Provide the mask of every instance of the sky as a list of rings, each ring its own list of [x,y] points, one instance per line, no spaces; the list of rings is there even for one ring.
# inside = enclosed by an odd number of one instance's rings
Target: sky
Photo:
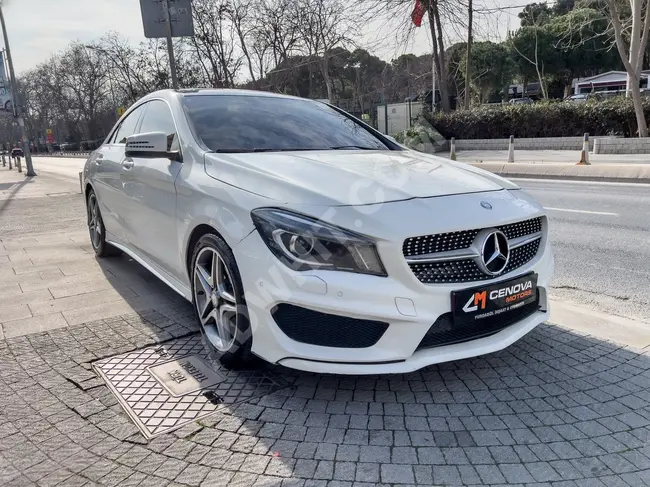
[[[63,49],[72,41],[90,42],[99,38],[109,31],[115,31],[128,38],[134,45],[146,39],[143,34],[139,0],[2,0],[15,69],[19,74],[47,60],[52,54]],[[410,42],[406,44],[397,38],[402,39],[403,19],[395,20],[378,19],[361,27],[362,34],[359,44],[383,59],[388,60],[406,52],[421,54],[429,52],[431,44],[426,22],[419,29],[415,29]],[[488,20],[480,21],[484,23],[483,30],[487,34],[497,32],[496,37],[503,37],[511,25],[517,25],[516,9]],[[482,0],[491,2],[498,1],[515,5],[518,0]],[[410,13],[407,9],[405,13],[407,20]]]

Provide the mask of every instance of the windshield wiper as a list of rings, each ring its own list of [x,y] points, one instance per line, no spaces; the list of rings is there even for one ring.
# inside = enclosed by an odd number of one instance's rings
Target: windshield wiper
[[[247,153],[270,152],[277,152],[300,151],[325,150],[326,149],[304,148],[256,148],[244,149],[235,148],[231,149],[217,149],[212,152],[219,153]]]
[[[368,150],[382,150],[379,148],[373,147],[369,147],[354,145],[344,145],[340,146],[332,146],[328,149],[335,150],[353,149]]]

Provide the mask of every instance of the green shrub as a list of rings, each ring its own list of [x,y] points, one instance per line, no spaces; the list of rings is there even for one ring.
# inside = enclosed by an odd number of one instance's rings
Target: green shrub
[[[445,138],[474,139],[507,138],[511,135],[520,138],[581,136],[585,133],[595,136],[615,135],[633,137],[637,135],[636,119],[632,100],[624,97],[617,97],[598,102],[590,101],[585,103],[552,101],[533,104],[522,104],[483,106],[468,110],[460,110],[446,114],[440,112],[426,114],[430,122]],[[650,100],[643,98],[646,119],[650,118]]]

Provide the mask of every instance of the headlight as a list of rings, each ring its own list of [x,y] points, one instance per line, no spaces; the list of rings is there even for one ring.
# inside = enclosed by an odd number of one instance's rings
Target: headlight
[[[288,267],[300,271],[316,269],[325,269],[385,276],[387,275],[376,249],[375,243],[367,237],[303,215],[275,208],[261,208],[251,211],[252,219],[260,235],[273,254]]]

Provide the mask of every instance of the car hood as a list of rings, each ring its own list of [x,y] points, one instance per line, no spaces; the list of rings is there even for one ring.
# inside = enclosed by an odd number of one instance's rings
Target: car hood
[[[210,153],[205,154],[205,165],[208,175],[225,183],[281,203],[336,206],[345,205],[365,205],[420,198],[478,192],[495,191],[516,186],[504,179],[471,166],[410,150],[394,151],[339,150],[335,151],[303,151],[230,154]]]

